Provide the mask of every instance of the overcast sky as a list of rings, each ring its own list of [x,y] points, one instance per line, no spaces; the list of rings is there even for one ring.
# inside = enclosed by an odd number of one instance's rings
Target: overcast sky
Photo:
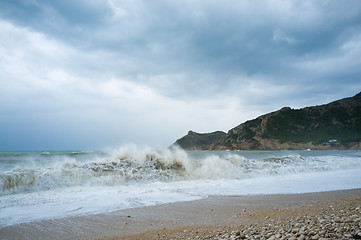
[[[206,0],[143,0],[79,0],[75,1],[55,0],[0,0],[0,150],[100,149],[130,143],[161,148],[167,147],[190,130],[198,132],[226,131],[245,121],[286,106],[294,108],[323,104],[338,99],[352,96],[361,91],[361,0],[338,1],[316,0],[275,1],[235,0],[218,1]]]

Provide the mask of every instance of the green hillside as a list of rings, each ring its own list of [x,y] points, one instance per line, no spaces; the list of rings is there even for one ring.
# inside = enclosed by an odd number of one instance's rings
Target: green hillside
[[[195,142],[195,135],[190,134],[182,138],[182,142],[177,143],[185,149],[229,150],[251,150],[255,149],[260,150],[293,149],[303,149],[307,148],[320,149],[361,149],[361,92],[353,97],[346,98],[323,105],[296,109],[285,107],[277,111],[266,114],[252,120],[247,121],[228,131],[227,135],[219,134],[215,139],[213,135],[205,134],[197,137]]]

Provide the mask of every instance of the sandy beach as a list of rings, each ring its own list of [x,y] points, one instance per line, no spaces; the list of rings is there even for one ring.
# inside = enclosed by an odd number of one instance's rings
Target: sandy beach
[[[361,189],[346,190],[314,193],[269,195],[231,196],[211,196],[205,199],[187,202],[181,202],[117,211],[109,213],[48,220],[5,227],[0,229],[0,239],[243,239],[279,239],[283,238],[292,239],[318,239],[322,238],[337,239],[356,239],[361,238]]]

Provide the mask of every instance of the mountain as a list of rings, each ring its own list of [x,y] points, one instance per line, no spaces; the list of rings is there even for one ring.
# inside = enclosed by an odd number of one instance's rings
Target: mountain
[[[346,98],[323,105],[308,107],[300,109],[292,109],[289,107],[285,107],[277,111],[266,114],[252,120],[247,121],[229,130],[227,134],[218,134],[214,136],[215,133],[201,134],[190,132],[175,143],[184,149],[189,150],[268,150],[295,149],[311,149],[315,150],[338,149],[361,149],[361,92],[353,97]]]

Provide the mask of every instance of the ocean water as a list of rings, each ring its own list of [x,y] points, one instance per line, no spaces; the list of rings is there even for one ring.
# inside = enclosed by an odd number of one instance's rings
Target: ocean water
[[[141,148],[134,146],[126,146],[118,149],[103,151],[22,152],[0,152],[0,227],[40,220],[109,212],[123,209],[181,201],[187,201],[199,199],[212,195],[241,195],[266,194],[299,193],[361,188],[361,151],[211,151],[185,151],[177,149],[159,151],[149,148]]]

